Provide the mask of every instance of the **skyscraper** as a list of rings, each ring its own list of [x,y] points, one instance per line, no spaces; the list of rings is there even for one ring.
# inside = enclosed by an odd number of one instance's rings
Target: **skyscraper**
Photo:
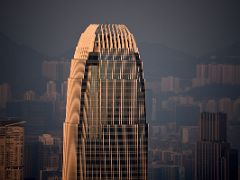
[[[22,180],[23,178],[24,162],[23,164],[24,154],[24,128],[21,124],[25,122],[22,122],[10,120],[4,120],[0,122],[0,180]]]
[[[143,73],[143,66],[136,43],[134,38],[125,25],[107,24],[100,25],[94,24],[88,26],[84,33],[81,36],[71,63],[70,75],[68,81],[67,101],[66,110],[66,119],[64,125],[64,139],[63,180],[70,180],[111,179],[120,180],[147,180],[148,123],[146,123],[145,102],[145,91]]]
[[[196,168],[196,180],[238,180],[238,162],[237,151],[230,148],[230,144],[227,142],[226,123],[226,114],[222,113],[207,113],[205,112],[201,114],[200,131],[200,141],[197,142]]]

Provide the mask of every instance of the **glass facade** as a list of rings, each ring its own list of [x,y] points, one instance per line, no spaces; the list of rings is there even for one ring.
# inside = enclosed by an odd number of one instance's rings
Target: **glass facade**
[[[80,54],[81,57],[87,57],[85,61],[76,59],[72,61],[70,76],[70,81],[76,82],[68,84],[68,96],[66,120],[64,127],[64,150],[63,179],[96,180],[96,179],[137,180],[147,180],[148,126],[146,122],[145,103],[145,92],[142,61],[140,60],[138,51],[134,47],[135,41],[125,26],[121,25],[98,25],[94,30],[93,50],[88,50],[87,55]],[[77,102],[73,105],[75,98],[72,91],[74,83],[79,92]],[[82,74],[77,78],[72,78],[71,73],[76,69],[82,69]],[[83,64],[78,68],[73,68],[76,63]],[[78,108],[76,114],[73,110]],[[125,36],[120,32],[125,32]],[[121,43],[118,42],[121,38]],[[75,155],[70,154],[75,152]]]

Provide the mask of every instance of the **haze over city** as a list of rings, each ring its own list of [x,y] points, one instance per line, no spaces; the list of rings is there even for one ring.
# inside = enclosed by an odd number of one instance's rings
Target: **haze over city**
[[[203,1],[190,1],[158,0],[141,1],[133,0],[103,1],[91,0],[87,1],[73,0],[69,2],[61,0],[36,1],[26,0],[17,1],[11,0],[3,0],[0,4],[0,170],[0,180],[52,180],[88,180],[92,179],[147,180],[239,180],[240,166],[240,92],[240,2],[223,0]]]
[[[3,0],[0,7],[0,12],[1,32],[5,34],[17,42],[33,48],[40,52],[50,56],[55,56],[61,54],[66,51],[75,46],[80,33],[84,30],[89,23],[124,23],[131,29],[139,42],[157,43],[189,53],[198,56],[218,48],[222,48],[240,40],[240,24],[239,20],[240,14],[240,5],[239,1],[214,0],[212,1],[176,1],[172,0],[168,1],[162,0],[139,1],[135,0],[131,1],[124,0],[118,1],[112,1],[108,0],[100,1],[93,0],[87,1],[82,1],[74,0],[68,3],[62,0],[40,1],[35,1],[25,0],[19,1],[9,0],[11,1]]]

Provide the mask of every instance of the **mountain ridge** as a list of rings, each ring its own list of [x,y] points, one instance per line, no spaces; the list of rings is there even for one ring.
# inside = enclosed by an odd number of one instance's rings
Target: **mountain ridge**
[[[41,79],[41,64],[45,56],[34,50],[24,45],[16,43],[3,33],[0,33],[0,83],[6,82],[10,84],[13,94],[18,95],[29,89],[32,89],[40,93],[42,89],[40,85],[42,80]]]

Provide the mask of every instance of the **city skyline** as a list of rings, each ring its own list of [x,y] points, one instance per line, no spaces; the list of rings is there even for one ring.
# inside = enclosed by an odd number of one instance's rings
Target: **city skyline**
[[[85,1],[74,0],[70,2],[60,0],[22,1],[4,0],[0,3],[0,171],[0,180],[37,180],[100,179],[132,180],[136,179],[153,180],[211,180],[216,179],[231,180],[240,179],[240,31],[240,1],[232,1],[220,0],[191,2],[186,0],[178,1],[171,0],[129,1],[124,0],[114,1],[109,0],[99,1],[95,0]]]

